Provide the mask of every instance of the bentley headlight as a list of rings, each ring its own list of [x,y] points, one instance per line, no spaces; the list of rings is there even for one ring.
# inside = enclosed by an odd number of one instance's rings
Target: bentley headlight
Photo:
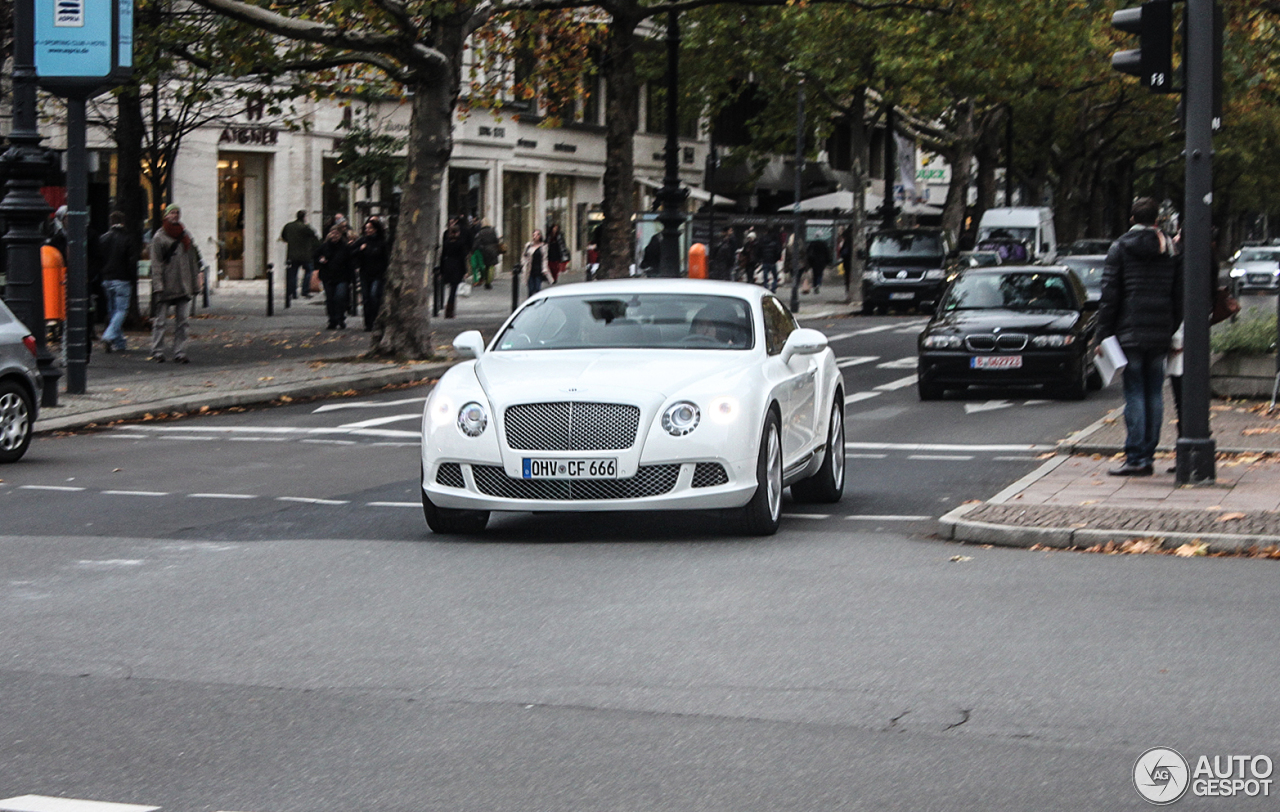
[[[672,405],[662,414],[662,427],[670,434],[677,437],[687,435],[695,429],[700,421],[700,411],[696,405],[686,400]]]
[[[459,429],[469,437],[477,437],[484,432],[488,422],[487,411],[483,405],[474,400],[463,405],[458,413],[457,422]]]
[[[716,424],[724,425],[731,423],[737,419],[740,413],[739,404],[735,398],[726,396],[714,399],[710,404],[708,410],[709,419]]]
[[[953,335],[939,334],[926,336],[922,341],[924,348],[937,349],[950,349],[962,347],[963,339],[960,335]]]
[[[1032,337],[1031,344],[1036,347],[1063,347],[1068,346],[1074,343],[1075,336],[1071,334],[1056,334],[1052,335],[1043,335]]]

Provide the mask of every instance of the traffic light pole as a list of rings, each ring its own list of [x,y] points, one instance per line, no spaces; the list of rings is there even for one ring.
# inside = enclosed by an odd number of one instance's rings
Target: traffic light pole
[[[1209,333],[1211,300],[1203,294],[1211,288],[1210,274],[1216,276],[1212,247],[1212,142],[1214,107],[1214,76],[1213,61],[1215,32],[1213,0],[1187,0],[1185,87],[1186,130],[1185,153],[1185,196],[1183,217],[1184,263],[1184,353],[1182,433],[1176,444],[1176,481],[1180,484],[1207,484],[1215,481],[1215,441],[1209,436]]]

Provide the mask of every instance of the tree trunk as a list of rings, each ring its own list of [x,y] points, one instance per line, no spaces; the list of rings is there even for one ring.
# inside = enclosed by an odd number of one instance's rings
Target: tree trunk
[[[850,159],[850,171],[854,193],[853,198],[853,210],[848,235],[852,241],[850,267],[846,268],[846,303],[860,296],[863,264],[860,254],[864,244],[863,235],[866,222],[865,199],[865,190],[868,184],[869,171],[868,167],[869,137],[866,121],[866,85],[860,85],[855,88],[847,117],[850,129],[851,154]]]
[[[451,127],[457,87],[443,76],[429,76],[408,86],[412,93],[411,116],[407,147],[407,169],[403,187],[400,219],[385,282],[382,304],[372,334],[370,353],[379,356],[416,359],[429,358],[432,353],[430,322],[431,289],[429,271],[436,265],[442,228],[440,207],[441,193],[452,147]]]
[[[619,278],[628,276],[635,259],[635,239],[633,222],[634,136],[638,125],[636,104],[635,21],[615,16],[610,24],[603,63],[607,102],[606,161],[603,176],[603,219],[600,244],[600,278]]]
[[[952,235],[958,237],[964,227],[975,145],[974,110],[971,102],[962,102],[958,111],[954,150],[950,154],[943,156],[951,163],[952,173],[942,216],[942,226]]]

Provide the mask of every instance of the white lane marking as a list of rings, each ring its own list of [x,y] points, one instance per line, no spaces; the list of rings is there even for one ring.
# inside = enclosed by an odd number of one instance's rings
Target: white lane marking
[[[846,396],[845,401],[845,405],[847,406],[857,402],[875,397],[881,394],[881,392],[869,391],[871,392],[859,392]]]
[[[921,319],[908,322],[898,322],[866,328],[860,330],[828,336],[828,343],[847,338],[871,334],[909,327],[921,327],[928,323],[928,319]]]
[[[1031,399],[1023,402],[1023,406],[1029,406],[1040,405],[1049,403],[1053,403],[1054,401],[1047,399]]]
[[[76,563],[81,566],[90,567],[132,567],[145,565],[146,561],[137,559],[112,559],[110,560],[80,560]]]
[[[849,357],[836,359],[838,368],[845,368],[871,362],[878,360],[879,356],[853,356]]]
[[[928,452],[936,451],[975,452],[1044,452],[1056,450],[1056,446],[1049,444],[956,444],[892,443],[846,442],[845,449],[866,450],[886,450]]]
[[[803,519],[817,519],[821,520],[831,518],[831,514],[789,513],[782,514],[784,518]]]
[[[168,426],[140,427],[136,430],[159,433],[200,433],[218,435],[250,434],[265,435],[351,435],[396,438],[420,437],[420,431],[412,431],[385,429],[354,429],[331,427],[302,428],[294,427],[257,427],[239,426],[219,427],[197,426]]]
[[[896,515],[888,514],[884,515],[865,514],[861,515],[849,515],[845,517],[848,520],[883,521],[918,521],[931,519],[935,517],[924,515]]]
[[[339,445],[348,446],[358,444],[354,441],[349,440],[327,439],[301,439],[299,443],[312,444]]]
[[[0,810],[7,812],[150,812],[161,808],[157,806],[149,806],[33,795],[26,795],[0,800]]]
[[[888,455],[881,453],[846,453],[846,459],[886,459]]]
[[[970,460],[974,459],[974,455],[952,455],[930,454],[910,454],[907,459],[918,460]]]
[[[419,442],[398,442],[385,441],[372,443],[369,446],[376,447],[394,447],[398,448],[407,447],[420,447],[421,443]]]
[[[235,441],[244,442],[286,442],[290,439],[286,437],[230,437],[229,440],[235,442]]]
[[[914,356],[910,356],[891,361],[883,362],[876,365],[878,369],[916,369],[918,365],[918,358]]]
[[[129,490],[103,490],[100,494],[107,495],[138,496],[147,496],[154,497],[169,496],[168,492],[143,491]]]
[[[187,494],[187,498],[200,498],[219,499],[242,500],[250,500],[258,498],[256,495],[248,494],[224,493],[193,493]]]
[[[394,507],[417,508],[421,508],[422,506],[420,502],[369,502],[365,506],[372,507]]]
[[[917,375],[913,374],[897,380],[874,387],[877,391],[892,391],[914,385],[917,381]]]
[[[115,439],[142,439],[148,436],[144,434],[132,434],[120,432],[118,433],[112,433],[105,436]]]
[[[24,489],[69,492],[77,492],[86,490],[83,487],[71,486],[36,485],[22,485],[18,488]]]
[[[339,500],[303,497],[283,496],[276,497],[276,501],[293,502],[322,505],[344,505],[349,504],[349,500]]]
[[[381,402],[361,401],[321,405],[311,412],[314,414],[344,409],[381,408],[414,403],[425,403],[426,397]]]
[[[994,456],[990,459],[994,461],[1011,461],[1026,462],[1035,461],[1039,458],[1027,456],[1017,456],[1008,455],[1004,456]]]
[[[369,419],[369,420],[343,424],[337,428],[344,429],[358,429],[369,428],[396,422],[411,420],[417,421],[422,419],[422,413],[413,413],[409,414],[400,414]]]
[[[189,441],[213,441],[222,438],[218,438],[210,436],[188,436],[166,435],[161,438],[166,440]]]
[[[984,403],[965,403],[964,408],[966,414],[970,414],[1007,408],[1013,406],[1012,402],[1005,400],[992,400]]]

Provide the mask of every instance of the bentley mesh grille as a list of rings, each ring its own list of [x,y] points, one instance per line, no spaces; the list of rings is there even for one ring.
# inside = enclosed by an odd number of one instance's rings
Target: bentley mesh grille
[[[488,495],[511,499],[546,500],[585,500],[630,499],[655,496],[667,493],[674,488],[680,469],[680,464],[641,466],[634,477],[619,479],[577,480],[557,479],[524,479],[508,477],[502,467],[473,465],[472,470],[478,489]]]
[[[460,463],[442,463],[438,469],[436,479],[436,484],[457,488],[464,488],[465,484],[462,475]]]
[[[698,463],[695,467],[691,487],[696,488],[711,487],[728,483],[728,476],[723,466],[717,463]]]
[[[638,407],[620,404],[583,402],[550,402],[517,405],[507,408],[504,418],[505,431],[508,444],[514,450],[620,450],[630,448],[635,442],[638,428],[640,411]]]

